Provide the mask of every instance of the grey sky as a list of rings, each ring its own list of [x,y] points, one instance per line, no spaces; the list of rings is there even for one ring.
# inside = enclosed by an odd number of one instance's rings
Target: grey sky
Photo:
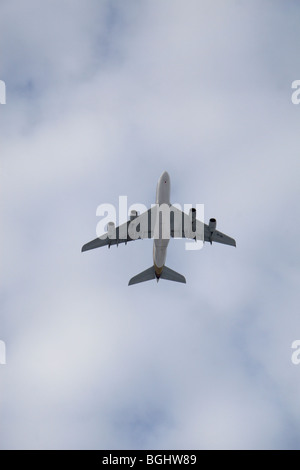
[[[300,337],[299,304],[299,133],[300,107],[291,103],[291,82],[300,78],[298,51],[300,6],[296,1],[184,1],[71,1],[3,0],[0,6],[0,79],[7,83],[7,104],[0,107],[1,150],[0,170],[1,194],[0,202],[1,232],[0,339],[7,344],[7,366],[0,366],[0,449],[31,448],[155,448],[300,448],[299,368],[291,363],[291,343]],[[164,169],[170,173],[172,202],[205,204],[205,218],[216,217],[220,229],[237,240],[237,248],[205,244],[201,252],[185,251],[183,241],[170,241],[166,265],[186,276],[187,286],[164,282],[127,287],[129,278],[152,265],[152,241],[141,241],[109,250],[80,254],[81,245],[95,237],[97,205],[106,202],[117,204],[119,195],[128,195],[128,202],[154,203],[156,182]]]

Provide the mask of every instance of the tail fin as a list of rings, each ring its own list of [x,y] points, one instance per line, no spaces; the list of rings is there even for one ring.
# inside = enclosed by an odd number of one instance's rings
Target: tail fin
[[[186,283],[186,280],[184,276],[167,267],[165,265],[160,276],[161,279],[165,279],[168,280],[182,283]]]
[[[151,280],[156,278],[154,265],[146,270],[142,272],[130,279],[128,285],[132,285]],[[184,276],[180,274],[165,266],[164,267],[161,274],[159,278],[162,279],[178,282],[182,283],[186,283],[186,280]]]
[[[155,270],[154,266],[153,266],[142,272],[130,279],[128,285],[131,285],[143,282],[150,280],[155,279]]]

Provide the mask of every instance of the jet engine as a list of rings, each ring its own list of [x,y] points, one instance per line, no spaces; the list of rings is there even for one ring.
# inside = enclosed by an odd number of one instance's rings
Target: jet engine
[[[209,227],[210,235],[209,240],[211,245],[212,243],[212,239],[215,229],[216,231],[216,226],[217,224],[216,219],[212,218],[211,218],[209,222]]]
[[[138,217],[138,212],[136,210],[132,210],[130,213],[130,221],[132,221]]]
[[[111,239],[115,239],[116,237],[116,233],[115,226],[114,222],[109,222],[108,225],[108,238]]]
[[[191,208],[189,212],[189,217],[191,221],[192,225],[192,232],[196,233],[196,210],[195,208]]]
[[[209,229],[211,234],[213,234],[213,233],[216,229],[217,224],[216,219],[212,218],[211,218],[209,222]]]

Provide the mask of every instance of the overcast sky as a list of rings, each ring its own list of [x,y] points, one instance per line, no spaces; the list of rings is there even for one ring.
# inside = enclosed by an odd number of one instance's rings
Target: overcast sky
[[[0,105],[0,339],[6,343],[7,364],[0,366],[0,449],[187,449],[300,448],[300,367],[291,363],[293,341],[300,338],[299,248],[300,106],[291,104],[292,81],[299,79],[300,7],[299,1],[193,0],[43,0],[2,0],[0,4],[0,79],[7,83],[6,105]],[[118,204],[119,195],[128,195],[128,203],[154,203],[157,180],[165,169],[170,174],[172,203],[205,204],[205,220],[215,216],[219,229],[237,240],[237,248],[207,243],[201,251],[186,251],[183,240],[170,240],[166,265],[186,276],[186,286],[161,280],[128,287],[128,279],[152,265],[152,241],[146,240],[123,246],[80,253],[82,245],[96,237],[96,207],[102,203]]]

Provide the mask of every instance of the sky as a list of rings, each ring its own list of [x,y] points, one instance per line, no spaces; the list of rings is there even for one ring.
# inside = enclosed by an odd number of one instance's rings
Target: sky
[[[292,364],[292,343],[300,338],[299,248],[300,106],[291,103],[292,81],[300,79],[300,67],[298,59],[300,4],[293,0],[227,0],[163,0],[157,3],[150,0],[26,0],[0,1],[0,79],[6,82],[6,105],[0,105],[0,340],[6,344],[6,365],[0,365],[0,449],[300,449],[300,365]],[[81,246],[96,237],[97,207],[104,202],[117,205],[120,195],[127,195],[129,204],[142,203],[148,206],[155,202],[156,181],[165,169],[170,174],[172,203],[204,205],[205,222],[215,216],[218,229],[236,239],[237,248],[207,242],[200,251],[186,251],[184,240],[170,240],[166,265],[186,276],[187,285],[164,281],[128,286],[129,279],[152,265],[152,240],[145,240],[121,246],[81,253]]]

